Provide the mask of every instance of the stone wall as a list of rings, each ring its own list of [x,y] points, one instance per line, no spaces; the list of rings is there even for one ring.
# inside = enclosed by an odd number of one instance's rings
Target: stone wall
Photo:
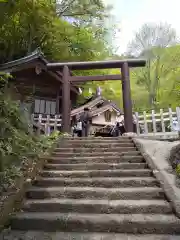
[[[142,139],[134,137],[133,140],[135,144],[143,156],[146,161],[148,165],[153,171],[153,173],[156,178],[160,183],[161,186],[165,193],[165,194],[177,215],[180,217],[180,190],[178,185],[177,187],[176,179],[177,179],[175,174],[174,174],[172,166],[170,162],[174,161],[175,157],[179,157],[180,151],[180,142],[178,141],[173,142],[152,140]]]

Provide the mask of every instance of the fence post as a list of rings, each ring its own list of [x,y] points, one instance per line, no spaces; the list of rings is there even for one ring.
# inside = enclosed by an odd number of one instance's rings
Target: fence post
[[[180,130],[180,107],[176,107],[176,111],[177,119],[179,128]]]
[[[146,111],[143,112],[144,120],[144,130],[147,135],[148,133],[148,127],[146,117]]]
[[[45,134],[49,136],[50,134],[50,115],[47,115],[45,126]]]
[[[135,121],[136,125],[136,129],[137,135],[140,135],[140,131],[139,118],[138,112],[135,112],[136,122]]]
[[[165,126],[164,122],[163,109],[160,109],[161,123],[162,132],[165,133]]]
[[[58,117],[59,116],[55,115],[54,124],[54,131],[57,131],[57,121]]]
[[[173,129],[173,121],[172,110],[173,109],[169,108],[169,115],[170,123],[171,131],[175,131]]]
[[[156,133],[157,132],[156,125],[155,111],[153,109],[152,112],[152,119],[153,129],[153,133]]]
[[[34,119],[34,114],[31,114],[31,119],[30,123],[31,121],[30,126],[30,132],[33,133],[33,129]]]
[[[39,114],[38,118],[37,129],[38,127],[37,134],[40,135],[41,129],[42,118],[42,114]]]

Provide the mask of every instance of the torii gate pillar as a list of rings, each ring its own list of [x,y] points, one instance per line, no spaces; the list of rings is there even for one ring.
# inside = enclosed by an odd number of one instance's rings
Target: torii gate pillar
[[[78,82],[95,81],[118,80],[122,79],[122,84],[123,102],[124,112],[125,128],[126,132],[133,132],[133,118],[132,109],[131,94],[129,74],[129,67],[142,67],[146,65],[146,60],[142,59],[129,59],[125,60],[117,60],[107,61],[77,62],[55,63],[47,63],[47,69],[58,71],[63,71],[62,98],[62,109],[63,107],[62,116],[62,131],[70,133],[70,118],[71,114],[70,97],[70,82]],[[91,76],[70,76],[70,71],[79,70],[107,69],[111,68],[121,68],[121,75]]]
[[[68,66],[65,65],[63,68],[63,72],[62,81],[63,79],[62,88],[62,126],[62,132],[65,133],[70,133],[70,125],[71,127],[70,120],[71,107],[70,104],[70,74]]]
[[[127,62],[124,62],[121,68],[122,80],[122,88],[123,100],[124,118],[125,128],[126,132],[133,132],[133,121],[132,106],[131,93],[130,82],[129,71],[129,67]]]

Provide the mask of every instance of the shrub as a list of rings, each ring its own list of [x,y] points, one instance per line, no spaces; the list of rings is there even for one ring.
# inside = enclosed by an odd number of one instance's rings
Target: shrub
[[[17,176],[21,176],[21,165],[30,159],[35,159],[39,154],[43,152],[51,146],[55,139],[59,138],[59,133],[53,133],[50,137],[44,136],[36,136],[29,131],[29,124],[27,120],[20,109],[19,101],[14,101],[11,96],[8,92],[9,86],[8,80],[6,80],[10,77],[5,74],[1,74],[0,77],[0,185],[1,189],[12,183]]]
[[[172,148],[170,154],[169,161],[172,167],[176,173],[178,177],[179,176],[180,178],[180,144],[178,144]]]

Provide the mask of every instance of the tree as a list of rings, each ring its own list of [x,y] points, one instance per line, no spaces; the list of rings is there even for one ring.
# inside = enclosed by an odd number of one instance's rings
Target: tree
[[[134,39],[131,41],[128,47],[128,54],[132,56],[140,56],[149,57],[147,58],[153,57],[152,52],[153,48],[163,48],[171,46],[176,44],[177,42],[177,35],[175,29],[172,28],[170,24],[164,23],[157,24],[153,23],[145,23],[139,30],[135,35]]]
[[[130,44],[129,43],[128,54],[136,56],[143,57],[147,59],[147,63],[146,67],[145,67],[140,70],[135,70],[134,73],[136,76],[137,84],[143,86],[146,90],[148,92],[149,104],[150,107],[156,107],[158,100],[158,96],[161,83],[162,79],[165,79],[169,73],[174,71],[180,63],[180,51],[176,52],[168,51],[167,49],[174,45],[178,42],[175,30],[168,24],[164,24],[147,24],[143,25],[141,29],[137,32],[134,38]],[[165,62],[164,60],[168,58],[172,60]]]
[[[2,26],[5,22],[6,24],[7,19],[16,11],[16,4],[20,1],[18,0],[16,2],[13,0],[9,0],[7,1],[1,1],[0,4],[0,26]]]
[[[104,22],[108,12],[107,8],[103,5],[103,1],[99,0],[76,0],[70,5],[70,0],[57,2],[61,5],[58,6],[59,11],[57,16],[56,2],[51,0],[17,0],[13,6],[7,5],[3,5],[0,11],[5,12],[7,17],[0,27],[0,49],[1,53],[0,58],[0,63],[7,62],[24,56],[32,52],[39,46],[49,60],[60,61],[81,61],[102,60],[107,58],[112,55],[112,48],[107,40],[108,30],[109,24],[106,28]],[[104,73],[106,71],[98,70],[94,70],[92,71],[87,71],[86,74],[99,75]],[[93,90],[98,83],[88,82],[87,86],[82,86],[87,90],[90,84]],[[74,74],[85,74],[81,72],[74,72]]]
[[[109,12],[108,11],[110,8],[110,6],[106,7],[105,6],[102,0],[61,0],[57,1],[57,12],[60,17],[64,17],[68,18],[83,20],[87,22],[97,20],[97,19],[102,20],[106,17],[107,17]]]
[[[104,29],[98,28],[92,23],[91,25],[89,20],[86,28],[77,22],[72,22],[67,19],[57,16],[55,2],[51,0],[18,0],[13,7],[13,11],[6,11],[8,16],[5,22],[0,27],[0,37],[1,63],[9,61],[23,56],[33,51],[39,46],[50,59],[62,61],[67,60],[92,60],[97,58],[101,58],[106,54],[108,54],[107,48],[107,44],[104,37],[106,33]],[[103,18],[103,11],[105,11],[103,6],[100,5],[95,11],[95,2],[94,4],[94,12],[92,11],[90,16],[100,16],[102,12],[102,20]],[[73,2],[74,11],[79,8],[83,14],[83,4],[87,3],[87,1],[81,0]],[[84,8],[84,15],[85,15],[88,8]],[[3,4],[4,10],[6,10],[7,6]],[[64,5],[68,3],[68,1],[64,1]],[[63,1],[60,2],[63,6]],[[100,6],[102,7],[101,11]]]
[[[10,14],[5,23],[1,26],[0,31],[0,40],[1,58],[1,62],[9,61],[19,57],[21,57],[29,53],[39,46],[41,46],[45,43],[52,25],[52,21],[55,16],[55,9],[52,4],[51,1],[47,0],[41,1],[43,0],[31,0],[26,1],[18,0],[13,7],[14,9],[13,13]]]

